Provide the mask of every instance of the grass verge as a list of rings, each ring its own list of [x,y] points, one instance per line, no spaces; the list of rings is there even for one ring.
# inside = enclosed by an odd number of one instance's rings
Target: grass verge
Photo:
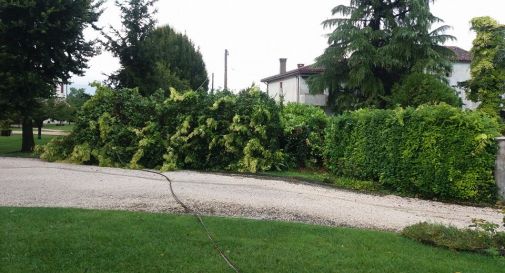
[[[0,272],[220,272],[230,272],[210,244],[196,221],[191,217],[149,213],[37,208],[0,208],[0,254]],[[458,252],[426,246],[392,233],[344,228],[332,228],[300,224],[211,217],[205,217],[205,222],[223,249],[243,272],[324,272],[361,273],[365,272],[414,273],[464,272],[468,273],[501,272],[505,266],[505,258]]]
[[[24,153],[20,152],[21,148],[22,140],[22,135],[12,135],[8,137],[0,137],[0,156],[9,157],[37,157],[32,153]],[[47,136],[43,135],[40,141],[35,135],[35,145],[43,145],[49,142],[54,136]]]
[[[289,181],[301,181],[331,186],[336,188],[371,194],[378,195],[394,195],[403,197],[420,198],[419,196],[411,194],[392,191],[384,188],[381,184],[376,182],[336,176],[324,171],[304,170],[292,170],[288,171],[271,171],[259,173],[260,176],[264,176],[278,178]],[[459,200],[452,200],[434,199],[428,199],[429,200],[452,204],[457,204],[466,206],[489,207],[493,207],[497,208],[499,207],[496,203],[457,201]]]
[[[340,177],[334,176],[326,172],[321,172],[306,170],[291,170],[289,171],[274,171],[264,172],[260,174],[263,175],[280,178],[301,180],[304,181],[334,186],[338,188],[347,189],[361,192],[376,193],[390,193],[385,190],[381,188],[378,184],[371,181],[366,181],[349,178]]]

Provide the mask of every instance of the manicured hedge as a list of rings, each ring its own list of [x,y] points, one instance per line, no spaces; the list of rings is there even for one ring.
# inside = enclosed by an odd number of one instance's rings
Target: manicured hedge
[[[465,111],[445,105],[422,106],[417,109],[375,110],[366,109],[347,113],[335,117],[327,130],[325,153],[327,167],[335,174],[359,179],[376,181],[383,187],[396,192],[418,195],[425,198],[437,198],[477,202],[482,201],[488,202],[496,199],[496,186],[493,175],[497,147],[494,138],[499,135],[500,127],[496,120],[481,113]]]

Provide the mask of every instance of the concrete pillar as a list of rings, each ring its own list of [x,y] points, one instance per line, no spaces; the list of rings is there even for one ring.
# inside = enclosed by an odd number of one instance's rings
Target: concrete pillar
[[[497,156],[495,174],[495,178],[499,191],[499,196],[503,199],[505,199],[505,137],[500,137],[496,139],[498,143],[499,147],[499,151]]]

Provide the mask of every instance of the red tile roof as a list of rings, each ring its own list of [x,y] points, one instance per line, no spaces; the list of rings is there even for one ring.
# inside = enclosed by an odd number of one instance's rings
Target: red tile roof
[[[456,62],[470,63],[472,61],[472,57],[470,52],[456,46],[447,46],[445,47],[453,51],[456,56],[455,59]]]

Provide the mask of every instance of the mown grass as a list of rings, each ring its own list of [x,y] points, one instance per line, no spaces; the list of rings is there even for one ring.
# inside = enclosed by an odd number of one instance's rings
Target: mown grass
[[[217,254],[194,218],[187,216],[130,212],[97,211],[89,210],[37,208],[0,208],[0,272],[216,272],[231,272]],[[423,245],[394,233],[344,228],[333,228],[290,223],[205,217],[204,220],[222,248],[243,272],[338,272],[347,273],[380,272],[397,273],[413,272],[426,273],[455,272],[476,273],[501,272],[505,266],[504,258],[457,252]]]
[[[309,170],[292,170],[288,171],[272,171],[260,173],[263,175],[274,177],[290,179],[295,179],[309,182],[313,182],[323,184],[334,186],[338,188],[351,190],[363,192],[369,192],[388,193],[387,191],[381,188],[378,184],[371,181],[367,181],[359,180],[351,178],[340,177],[332,175],[326,172],[322,172]]]
[[[32,153],[24,153],[20,152],[21,148],[22,140],[22,135],[12,135],[8,137],[0,137],[0,156],[9,157],[37,157]],[[35,141],[36,145],[43,145],[49,142],[54,136],[48,136],[42,135],[42,139],[40,141],[35,135]]]

